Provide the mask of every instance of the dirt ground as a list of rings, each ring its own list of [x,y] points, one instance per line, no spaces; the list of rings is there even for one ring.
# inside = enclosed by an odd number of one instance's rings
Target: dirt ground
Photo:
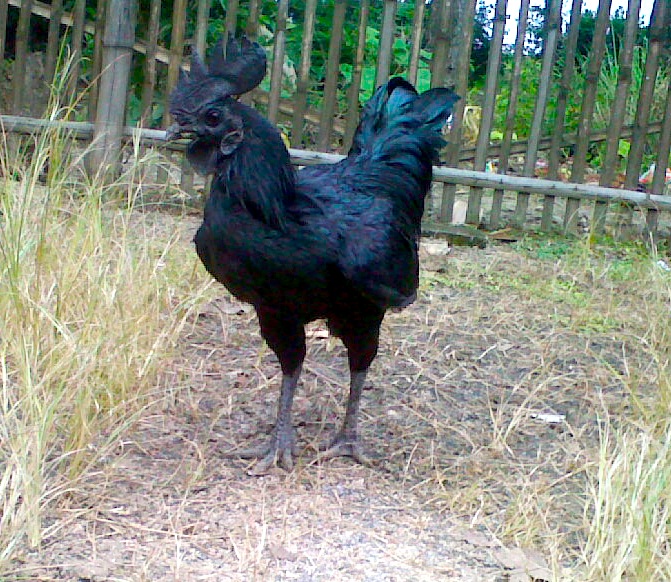
[[[272,353],[263,345],[253,312],[221,289],[216,298],[203,306],[183,335],[174,361],[167,362],[160,388],[166,396],[143,412],[118,449],[101,460],[95,472],[46,520],[51,532],[40,551],[26,552],[17,564],[15,579],[96,581],[241,580],[467,581],[552,580],[543,538],[551,530],[570,538],[579,530],[584,484],[580,468],[599,442],[595,408],[619,406],[624,388],[613,378],[635,351],[615,321],[603,331],[571,303],[521,293],[506,283],[511,276],[552,277],[553,262],[533,262],[509,246],[481,249],[455,248],[448,254],[426,256],[419,300],[405,311],[388,315],[383,328],[380,353],[371,370],[362,404],[361,431],[366,450],[379,459],[371,469],[345,459],[317,462],[317,447],[331,436],[341,421],[347,386],[346,356],[341,344],[327,337],[322,323],[310,326],[308,355],[293,413],[301,452],[294,472],[276,471],[264,477],[247,476],[248,462],[227,456],[238,447],[259,442],[272,427],[278,393],[278,367]],[[156,220],[170,220],[169,229],[182,228],[187,246],[198,221],[156,214]],[[517,523],[539,523],[538,528],[515,528]]]

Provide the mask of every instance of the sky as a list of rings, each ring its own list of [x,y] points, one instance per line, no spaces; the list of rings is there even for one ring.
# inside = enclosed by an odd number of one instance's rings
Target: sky
[[[515,38],[516,33],[517,19],[519,15],[520,0],[507,0],[507,10],[508,18],[504,42],[507,44],[513,43]],[[640,18],[647,27],[649,20],[654,0],[641,0]],[[588,10],[596,12],[600,0],[583,0],[583,11]],[[628,0],[612,0],[611,14],[613,13],[620,7],[624,8],[626,14]],[[567,21],[570,16],[571,4],[571,0],[563,0],[562,14]],[[545,4],[545,0],[531,0],[531,6],[540,6]]]

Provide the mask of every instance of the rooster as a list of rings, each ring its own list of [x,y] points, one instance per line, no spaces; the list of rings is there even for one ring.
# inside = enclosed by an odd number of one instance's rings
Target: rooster
[[[194,238],[197,254],[209,273],[239,299],[254,306],[262,336],[278,358],[282,373],[277,419],[269,439],[262,447],[238,453],[239,457],[259,459],[250,474],[263,474],[276,465],[291,471],[297,442],[291,419],[292,403],[306,352],[305,323],[325,318],[332,334],[340,338],[347,350],[350,374],[350,389],[343,424],[321,457],[349,456],[362,464],[370,464],[358,438],[358,412],[366,374],[377,353],[381,323],[388,309],[406,307],[416,299],[419,275],[418,246],[424,201],[431,184],[433,166],[444,143],[441,131],[458,97],[450,89],[434,88],[419,95],[411,84],[398,77],[379,87],[365,107],[348,156],[336,164],[311,166],[296,172],[279,131],[257,111],[234,98],[255,89],[266,74],[265,50],[247,39],[229,39],[224,58],[221,40],[207,66],[195,53],[189,74],[183,73],[171,95],[170,113],[175,122],[168,131],[168,139],[184,136],[191,138],[186,155],[196,172],[214,175],[202,223]]]

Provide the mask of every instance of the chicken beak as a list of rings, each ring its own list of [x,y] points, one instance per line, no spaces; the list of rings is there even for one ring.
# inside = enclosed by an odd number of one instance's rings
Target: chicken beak
[[[181,127],[178,123],[174,123],[168,128],[165,133],[165,137],[166,141],[172,141],[177,139],[182,136],[183,131]]]

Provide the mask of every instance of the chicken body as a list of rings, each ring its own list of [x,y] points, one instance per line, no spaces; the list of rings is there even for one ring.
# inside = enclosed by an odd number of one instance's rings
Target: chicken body
[[[360,399],[367,372],[377,352],[380,328],[387,308],[406,306],[415,300],[419,274],[418,245],[424,202],[431,180],[432,165],[443,142],[440,131],[457,97],[448,89],[436,89],[418,96],[412,85],[395,78],[379,90],[366,106],[349,156],[337,164],[314,166],[295,172],[278,131],[256,111],[215,90],[186,85],[173,99],[171,110],[181,131],[196,134],[187,154],[196,168],[215,175],[202,224],[194,239],[199,256],[209,273],[236,297],[255,306],[261,334],[280,361],[282,380],[276,425],[266,446],[240,454],[260,458],[252,473],[262,474],[275,464],[291,469],[296,440],[291,421],[292,402],[306,352],[305,323],[325,318],[332,333],[341,339],[347,350],[350,370],[350,390],[344,422],[323,457],[347,455],[363,463],[368,462],[358,442],[357,423]]]

